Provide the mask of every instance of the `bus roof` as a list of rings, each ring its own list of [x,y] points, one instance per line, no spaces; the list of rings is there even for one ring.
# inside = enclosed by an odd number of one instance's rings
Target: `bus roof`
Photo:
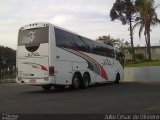
[[[39,28],[48,26],[52,25],[52,24],[45,22],[36,22],[38,23],[33,23],[25,25],[20,28],[20,30],[24,30],[28,29]]]
[[[56,28],[62,29],[63,30],[77,35],[88,39],[89,40],[94,41],[92,42],[96,42],[107,47],[108,48],[112,49],[116,49],[116,51],[121,51],[119,50],[114,47],[101,43],[93,40],[89,38],[83,36],[70,30],[63,28],[53,24],[46,22],[36,22],[38,23],[33,23],[22,26],[20,29],[21,30],[31,29],[44,27],[48,26],[52,26]]]

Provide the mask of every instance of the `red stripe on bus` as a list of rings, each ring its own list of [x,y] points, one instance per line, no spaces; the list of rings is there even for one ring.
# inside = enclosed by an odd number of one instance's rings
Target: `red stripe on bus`
[[[39,66],[41,66],[41,70],[48,71],[46,67],[41,65]]]
[[[106,73],[102,66],[95,60],[89,56],[79,51],[76,52],[78,52],[89,58],[95,62],[97,65],[98,63],[99,69],[100,67],[101,77],[102,77],[106,80],[108,80],[107,74]]]

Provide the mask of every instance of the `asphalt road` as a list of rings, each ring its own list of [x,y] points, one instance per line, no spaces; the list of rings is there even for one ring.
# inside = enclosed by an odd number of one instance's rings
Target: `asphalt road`
[[[111,84],[105,84],[97,86],[93,86],[87,89],[83,89],[75,90],[66,89],[62,91],[56,91],[53,89],[49,91],[44,91],[40,88],[42,87],[26,85],[10,84],[0,84],[0,113],[23,114],[61,114],[94,114],[117,113],[145,113],[143,114],[150,113],[160,113],[160,83],[157,84],[155,83],[146,84],[142,83],[120,83],[119,85]]]

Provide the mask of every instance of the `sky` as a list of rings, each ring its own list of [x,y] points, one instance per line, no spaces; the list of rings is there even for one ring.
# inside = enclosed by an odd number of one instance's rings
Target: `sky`
[[[103,35],[109,35],[114,38],[118,38],[123,39],[130,42],[130,38],[128,28],[130,27],[127,25],[122,25],[120,21],[116,20],[115,22],[111,21],[109,14],[115,0],[0,0],[0,45],[6,46],[16,50],[17,46],[18,32],[19,28],[27,24],[38,22],[47,22],[70,30],[81,35],[94,40]],[[160,44],[160,25],[152,28],[151,37],[151,44]],[[134,42],[135,46],[138,45],[145,45],[145,41],[143,36],[140,40],[138,34],[138,33],[138,28],[134,32]],[[159,19],[160,17],[160,6],[156,9]],[[155,0],[156,4],[160,4],[160,0]]]

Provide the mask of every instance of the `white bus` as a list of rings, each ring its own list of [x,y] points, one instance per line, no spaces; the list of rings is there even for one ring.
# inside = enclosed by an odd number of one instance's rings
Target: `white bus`
[[[26,84],[39,85],[45,90],[50,89],[53,85],[55,89],[65,88],[65,86],[69,86],[76,89],[81,87],[86,89],[90,84],[94,83],[111,82],[119,83],[119,80],[123,80],[123,57],[122,53],[118,50],[114,48],[89,39],[79,35],[67,30],[48,23],[34,23],[30,24],[24,26],[19,29],[16,64],[17,72],[17,80],[16,78],[17,83],[22,83]]]

